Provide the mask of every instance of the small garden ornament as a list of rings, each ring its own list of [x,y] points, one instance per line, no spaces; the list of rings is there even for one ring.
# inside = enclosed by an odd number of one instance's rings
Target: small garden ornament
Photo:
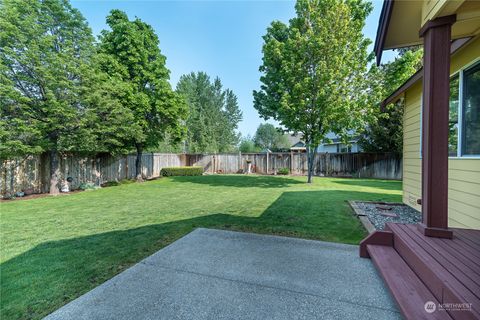
[[[246,161],[247,165],[247,174],[251,174],[253,172],[251,171],[252,167],[251,160],[247,159]]]

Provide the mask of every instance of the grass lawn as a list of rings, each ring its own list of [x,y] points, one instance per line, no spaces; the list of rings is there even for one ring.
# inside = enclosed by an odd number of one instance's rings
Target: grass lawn
[[[311,185],[305,183],[306,177],[278,177],[227,175],[192,177],[173,177],[137,184],[129,184],[70,195],[0,203],[0,219],[1,245],[0,252],[1,308],[0,319],[21,319],[40,318],[44,316],[198,227],[215,228],[272,234],[357,244],[366,234],[358,220],[354,218],[345,200],[374,200],[401,201],[401,183],[396,181],[322,178],[315,178]]]

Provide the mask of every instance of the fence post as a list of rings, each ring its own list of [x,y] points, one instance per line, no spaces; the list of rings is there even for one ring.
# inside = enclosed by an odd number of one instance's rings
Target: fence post
[[[242,168],[242,155],[241,151],[239,151],[238,158],[238,168],[237,172],[241,172],[240,171]]]
[[[214,152],[213,159],[213,165],[212,170],[213,172],[211,173],[215,173],[216,171],[215,167],[216,165],[216,155]]]
[[[327,176],[338,175],[366,178],[402,179],[402,157],[391,153],[374,154],[370,153],[340,154],[321,153],[316,155],[315,162],[316,174],[323,173]],[[78,155],[73,155],[66,159],[62,158],[61,169],[63,181],[67,176],[71,176],[75,179],[74,187],[83,182],[92,181],[99,185],[109,179],[113,180],[130,177],[129,164],[135,155],[127,155],[122,158],[100,157],[82,157]],[[10,193],[27,188],[32,189],[36,192],[48,192],[49,182],[49,154],[42,154],[32,158],[35,165],[28,165],[24,163],[19,166],[16,158],[0,162],[0,193]],[[224,155],[215,153],[206,155],[184,154],[180,160],[172,161],[172,155],[166,154],[151,154],[152,158],[147,158],[150,153],[144,155],[144,169],[148,168],[149,177],[163,166],[177,166],[181,164],[202,165],[206,160],[209,172],[214,173],[221,169],[225,173],[235,171],[234,154]],[[245,158],[250,160],[253,172],[269,174],[273,170],[278,169],[279,164],[289,166],[284,161],[290,157],[290,170],[292,174],[305,174],[306,168],[305,153],[298,153],[291,151],[287,153],[274,153],[274,159],[270,159],[270,153],[247,153]],[[238,169],[245,169],[245,164],[242,153],[238,151]],[[120,164],[124,164],[125,173],[119,170]],[[267,165],[265,169],[263,160],[265,156]],[[115,163],[109,163],[115,158]]]
[[[269,166],[269,153],[267,149],[266,156],[266,173],[268,176]]]

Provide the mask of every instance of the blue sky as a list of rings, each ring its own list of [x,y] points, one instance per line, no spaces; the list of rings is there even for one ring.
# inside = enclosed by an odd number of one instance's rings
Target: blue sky
[[[294,1],[124,1],[92,1],[79,0],[71,2],[73,6],[80,10],[87,20],[95,35],[99,34],[102,29],[106,29],[105,18],[111,9],[119,9],[125,11],[131,20],[136,16],[152,26],[159,37],[161,51],[167,58],[167,66],[171,72],[171,83],[174,88],[181,75],[195,71],[204,71],[212,77],[219,77],[225,87],[233,90],[237,96],[244,120],[239,124],[239,131],[244,135],[253,135],[258,125],[263,122],[253,107],[252,91],[260,87],[258,67],[261,63],[262,37],[271,21],[276,20],[286,22],[294,16]],[[383,1],[373,1],[374,9],[368,19],[363,33],[374,41],[381,8]],[[391,59],[392,54],[385,53],[383,61]]]

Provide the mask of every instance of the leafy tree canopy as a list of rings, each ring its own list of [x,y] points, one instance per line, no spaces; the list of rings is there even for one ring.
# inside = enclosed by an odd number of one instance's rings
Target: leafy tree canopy
[[[2,139],[2,157],[40,152],[49,150],[60,151],[76,150],[81,151],[92,151],[96,147],[90,143],[94,137],[85,124],[87,111],[81,104],[81,95],[85,88],[85,75],[90,72],[89,63],[93,53],[93,37],[90,29],[78,10],[72,8],[67,1],[57,0],[42,1],[34,0],[5,0],[1,2],[0,19],[0,94],[1,114],[0,135]]]
[[[241,139],[239,146],[239,151],[243,153],[255,153],[261,151],[261,150],[255,143],[251,136],[246,136]]]
[[[136,129],[134,134],[124,141],[124,146],[137,149],[137,159],[136,163],[137,179],[141,181],[141,154],[143,150],[157,146],[167,135],[173,143],[180,141],[183,137],[185,132],[184,121],[187,116],[187,107],[183,99],[171,89],[169,82],[169,70],[165,67],[166,58],[161,53],[159,46],[159,40],[151,26],[137,19],[130,21],[125,13],[119,10],[112,10],[107,18],[107,23],[111,30],[103,30],[100,37],[99,56],[99,63],[102,70],[114,78],[113,85],[123,88],[122,92],[115,93],[115,97],[121,104],[129,109],[132,115],[131,124]]]
[[[95,58],[94,39],[90,29],[79,11],[71,7],[67,0],[5,0],[0,3],[0,103],[1,107],[0,122],[0,157],[5,158],[49,151],[50,155],[50,193],[55,194],[59,192],[59,153],[72,151],[93,153],[106,150],[108,145],[118,138],[110,127],[129,119],[128,115],[120,110],[112,111],[108,96],[113,87],[105,88],[103,83],[106,77],[95,69]]]
[[[289,148],[288,141],[287,137],[279,130],[273,125],[268,123],[263,123],[265,124],[260,124],[256,131],[254,138],[255,145],[261,149],[268,149],[272,151],[276,151],[282,149]]]
[[[189,116],[186,122],[187,131],[186,146],[186,152],[227,152],[235,150],[239,140],[239,135],[236,130],[238,128],[238,124],[242,119],[242,113],[239,108],[236,95],[229,89],[224,90],[219,78],[215,78],[213,83],[205,72],[189,73],[181,77],[177,85],[176,91],[185,98],[189,108]]]
[[[290,20],[288,25],[278,21],[273,21],[264,37],[263,52],[263,63],[260,67],[262,84],[259,91],[254,91],[254,105],[262,117],[275,119],[284,127],[295,133],[302,133],[309,153],[308,179],[310,183],[313,172],[313,161],[316,147],[330,131],[346,138],[349,129],[355,129],[364,127],[366,110],[370,105],[368,100],[369,96],[364,81],[368,62],[371,57],[367,53],[367,48],[370,42],[362,33],[365,19],[372,9],[371,3],[360,0],[298,0],[295,7],[296,17]]]
[[[371,114],[370,120],[359,142],[364,151],[369,152],[392,152],[401,153],[403,148],[403,101],[398,101],[386,106],[383,111],[380,106],[381,102],[397,89],[416,72],[421,68],[422,63],[423,51],[418,47],[414,47],[400,50],[399,55],[394,61],[384,64],[379,67],[373,66],[370,71],[367,79],[373,99],[373,107]]]

